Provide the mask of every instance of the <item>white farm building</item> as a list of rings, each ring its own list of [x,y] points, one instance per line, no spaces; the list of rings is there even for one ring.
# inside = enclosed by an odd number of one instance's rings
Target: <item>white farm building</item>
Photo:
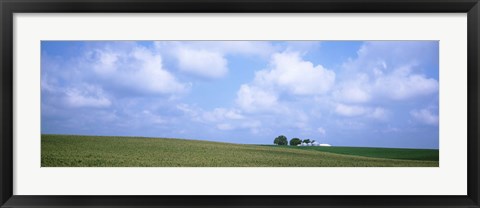
[[[296,145],[299,146],[328,146],[328,147],[332,145],[329,144],[321,144],[316,142],[310,143],[305,143],[301,142],[303,143]]]

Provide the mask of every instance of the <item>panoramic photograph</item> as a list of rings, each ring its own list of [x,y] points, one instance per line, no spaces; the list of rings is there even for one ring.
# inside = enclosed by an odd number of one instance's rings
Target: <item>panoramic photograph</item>
[[[439,167],[439,41],[433,41],[234,41],[41,41],[41,167]]]

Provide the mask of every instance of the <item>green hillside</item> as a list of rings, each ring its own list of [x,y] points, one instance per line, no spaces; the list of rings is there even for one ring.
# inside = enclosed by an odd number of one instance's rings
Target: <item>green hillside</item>
[[[386,156],[385,152],[376,157],[374,151],[362,156],[351,154],[345,148],[343,151],[331,152],[326,151],[322,148],[305,148],[293,147],[289,148],[274,146],[246,145],[204,141],[177,139],[130,137],[111,137],[89,136],[57,135],[41,135],[41,167],[389,167],[438,167],[439,161],[428,161],[424,159],[433,156],[423,156],[413,157],[411,152],[399,152],[395,154],[410,154],[410,156],[403,156],[409,160],[381,158]],[[352,148],[350,152],[362,152],[361,148]]]

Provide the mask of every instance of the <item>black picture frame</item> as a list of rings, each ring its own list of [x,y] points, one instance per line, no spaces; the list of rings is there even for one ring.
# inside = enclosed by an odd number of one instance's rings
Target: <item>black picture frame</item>
[[[480,57],[479,48],[479,20],[480,6],[478,0],[324,0],[86,0],[82,1],[74,0],[0,0],[1,20],[1,52],[0,56],[1,72],[0,97],[1,101],[0,156],[0,207],[164,207],[320,207],[370,207],[374,206],[387,207],[480,207],[479,177],[479,131],[478,127],[479,103],[479,63]],[[235,13],[257,13],[261,12],[270,13],[315,13],[319,12],[340,13],[467,13],[468,23],[468,127],[468,194],[464,196],[374,196],[370,195],[360,196],[255,196],[99,196],[86,195],[78,196],[35,196],[13,195],[13,116],[14,105],[13,100],[13,13],[125,13],[188,13],[192,12]]]

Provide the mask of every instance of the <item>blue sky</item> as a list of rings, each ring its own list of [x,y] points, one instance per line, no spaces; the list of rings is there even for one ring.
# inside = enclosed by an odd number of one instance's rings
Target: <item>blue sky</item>
[[[285,135],[289,139],[296,137],[314,140],[336,146],[357,146],[423,148],[439,148],[439,131],[438,127],[439,67],[438,41],[41,41],[41,103],[42,134],[114,135],[183,138],[252,144],[271,144],[276,136]]]

